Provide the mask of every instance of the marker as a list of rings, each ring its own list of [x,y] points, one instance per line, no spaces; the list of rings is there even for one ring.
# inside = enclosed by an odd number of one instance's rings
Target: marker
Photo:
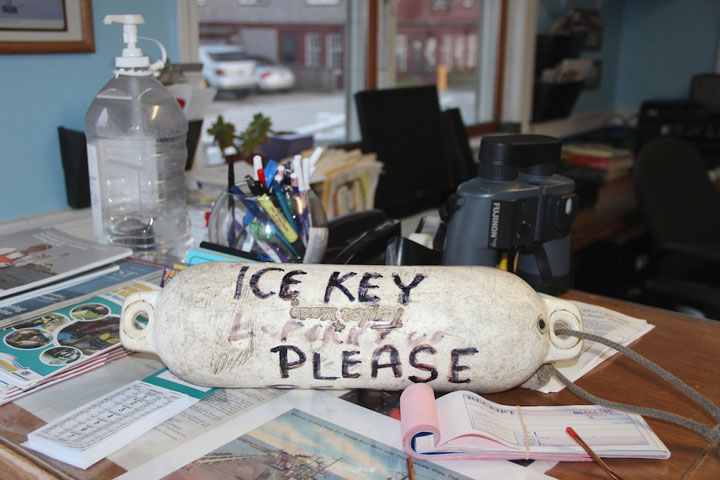
[[[254,179],[259,182],[259,171],[263,171],[262,158],[261,156],[257,155],[256,154],[253,158],[253,167]]]
[[[298,243],[297,245],[298,235],[290,225],[285,217],[275,206],[270,198],[266,193],[257,198],[264,211],[271,220],[279,229],[286,240],[296,248],[302,246]]]

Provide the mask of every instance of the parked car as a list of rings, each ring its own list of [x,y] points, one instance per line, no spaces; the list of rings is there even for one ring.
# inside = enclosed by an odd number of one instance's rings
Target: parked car
[[[291,69],[283,65],[278,64],[265,57],[253,56],[252,58],[256,63],[256,68],[257,86],[260,91],[280,91],[291,90],[295,85],[295,76]]]
[[[239,96],[244,96],[258,87],[256,72],[256,61],[248,57],[243,48],[235,45],[201,45],[198,52],[200,60],[203,64],[203,73],[209,86],[222,90],[234,91]]]

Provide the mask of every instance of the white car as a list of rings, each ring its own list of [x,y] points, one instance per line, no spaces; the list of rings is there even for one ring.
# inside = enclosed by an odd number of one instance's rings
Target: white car
[[[285,66],[275,63],[269,59],[264,57],[253,56],[251,57],[256,63],[256,73],[258,89],[261,91],[284,91],[291,90],[295,85],[295,76],[291,69]]]
[[[256,72],[256,61],[246,55],[242,47],[231,45],[201,45],[198,52],[200,60],[203,64],[203,73],[209,86],[222,90],[234,91],[239,96],[244,96],[258,87]]]

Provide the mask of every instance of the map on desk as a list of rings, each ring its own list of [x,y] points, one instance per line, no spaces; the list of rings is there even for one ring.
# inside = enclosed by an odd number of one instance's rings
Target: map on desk
[[[131,255],[131,249],[88,241],[74,237],[52,227],[38,228],[0,236],[0,299],[17,293],[53,283],[106,265]]]

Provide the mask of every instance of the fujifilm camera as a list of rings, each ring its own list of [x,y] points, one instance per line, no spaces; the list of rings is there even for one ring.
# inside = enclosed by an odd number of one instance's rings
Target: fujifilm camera
[[[538,291],[555,294],[566,290],[572,283],[571,260],[572,256],[571,227],[577,213],[578,203],[573,180],[555,173],[560,162],[561,142],[558,138],[540,135],[500,135],[483,137],[479,154],[479,176],[461,184],[439,211],[446,227],[442,261],[443,265],[475,265],[498,266],[518,274]]]

